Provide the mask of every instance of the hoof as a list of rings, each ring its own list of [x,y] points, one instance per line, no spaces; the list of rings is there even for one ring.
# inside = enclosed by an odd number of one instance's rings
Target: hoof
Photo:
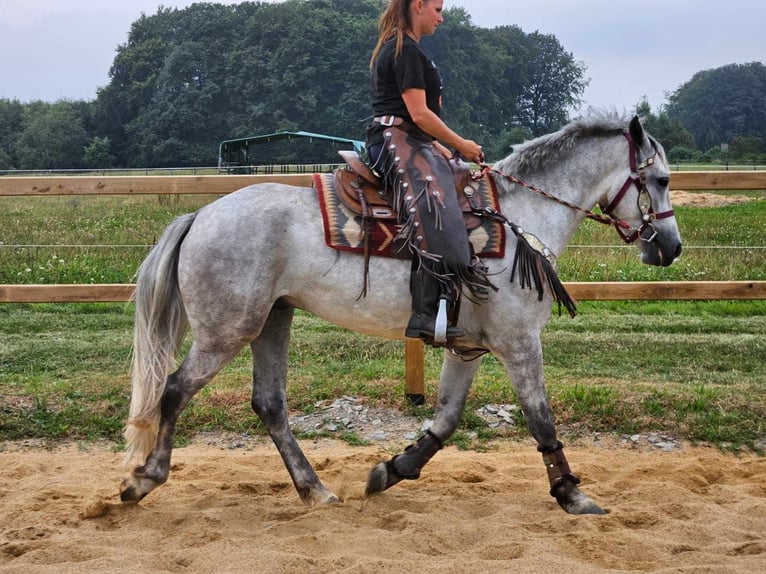
[[[368,497],[373,496],[382,492],[387,489],[388,472],[386,463],[381,462],[372,468],[368,476],[368,479],[365,491],[365,496]]]
[[[320,499],[316,501],[316,504],[322,505],[326,505],[341,504],[343,500],[331,492],[329,495]]]
[[[417,478],[417,475],[407,476],[403,476],[397,472],[395,462],[399,457],[395,457],[391,461],[379,463],[374,467],[370,471],[365,492],[366,497],[372,496],[390,488],[399,482],[405,479],[412,479]]]
[[[146,477],[138,476],[135,473],[123,480],[120,486],[120,498],[123,503],[136,503],[142,500],[148,494],[165,481],[159,482]]]
[[[316,478],[313,482],[304,486],[295,486],[301,501],[308,507],[312,507],[320,505],[329,505],[342,503],[342,499],[337,496],[327,488]]]
[[[339,504],[343,502],[343,500],[330,491],[323,487],[320,492],[312,492],[309,498],[305,501],[309,506],[322,505],[328,505]]]
[[[578,515],[604,515],[608,513],[597,504],[588,496],[581,491],[575,485],[567,484],[558,489],[555,495],[557,501],[562,508],[568,513]]]
[[[125,479],[122,483],[120,487],[120,499],[122,503],[137,503],[141,501],[146,495],[146,493],[140,493],[137,488],[133,485],[129,484],[128,479]]]

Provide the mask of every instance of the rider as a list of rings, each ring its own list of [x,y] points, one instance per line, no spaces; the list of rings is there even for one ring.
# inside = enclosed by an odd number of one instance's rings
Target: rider
[[[463,138],[448,127],[440,117],[442,84],[439,70],[418,44],[422,36],[432,35],[442,21],[443,0],[392,0],[380,18],[378,40],[371,57],[371,98],[374,117],[367,130],[366,142],[369,165],[383,178],[388,198],[399,213],[400,237],[405,239],[413,256],[410,288],[412,295],[412,314],[405,332],[407,337],[421,338],[430,343],[442,345],[465,334],[456,326],[460,294],[466,286],[475,298],[483,299],[490,284],[482,267],[473,255],[457,199],[453,177],[448,163],[451,153],[442,142],[466,159],[477,163],[483,161],[482,147],[476,142]]]

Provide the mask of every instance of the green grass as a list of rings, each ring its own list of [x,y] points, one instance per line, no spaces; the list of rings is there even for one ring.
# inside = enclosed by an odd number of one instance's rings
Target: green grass
[[[78,197],[0,197],[0,210],[3,214],[3,224],[0,228],[0,284],[23,283],[131,283],[136,268],[165,227],[174,217],[198,209],[214,198],[201,196],[153,196],[131,197],[86,196]],[[612,228],[589,221],[580,226],[569,247],[559,258],[560,277],[565,281],[670,280],[726,280],[741,279],[762,280],[766,278],[766,250],[747,247],[765,247],[766,200],[762,191],[738,192],[753,197],[754,201],[719,207],[677,207],[676,211],[685,248],[683,257],[670,268],[658,268],[641,265],[635,246],[624,246]]]
[[[167,225],[174,217],[197,209],[214,199],[210,197],[186,196],[113,197],[105,196],[84,196],[80,197],[0,197],[0,209],[3,214],[3,225],[0,229],[0,283],[129,283],[141,261]]]
[[[542,335],[547,389],[558,424],[604,432],[628,433],[660,430],[698,441],[751,446],[766,435],[766,301],[683,302],[582,302],[577,319],[554,316]],[[0,440],[34,437],[46,439],[118,440],[126,417],[130,391],[128,375],[132,334],[132,306],[127,304],[1,304],[0,309]],[[155,239],[175,216],[199,208],[212,198],[195,196],[153,197],[1,197],[3,224],[0,228],[0,283],[127,283]],[[753,201],[719,208],[681,207],[676,209],[686,248],[682,259],[667,269],[641,266],[635,247],[623,247],[612,229],[588,221],[581,227],[571,243],[589,247],[571,247],[558,259],[561,276],[564,281],[615,280],[766,280],[766,254],[764,237],[766,205],[762,192],[752,192]],[[292,409],[309,413],[317,401],[353,393],[372,405],[409,409],[404,400],[404,365],[402,344],[349,333],[304,313],[297,314],[291,347],[288,396]],[[203,429],[262,434],[263,429],[249,407],[251,369],[248,353],[243,352],[195,399],[178,424],[180,441]],[[465,447],[479,445],[494,434],[472,411],[486,403],[514,403],[515,394],[500,363],[490,355],[484,359],[469,397],[465,419],[452,441]],[[428,348],[424,365],[429,405],[434,405],[441,354]],[[421,416],[432,414],[432,406],[412,411]],[[526,433],[521,417],[516,435]],[[353,444],[361,439],[351,434],[346,439]]]
[[[766,302],[666,302],[662,303],[584,303],[577,319],[554,317],[542,334],[547,388],[558,423],[603,432],[629,433],[658,430],[700,441],[751,446],[766,435],[766,397],[764,381],[766,358]],[[131,340],[131,305],[22,305],[0,304],[0,439],[35,437],[50,439],[119,439],[129,400],[129,356]],[[408,409],[404,399],[402,343],[352,334],[299,311],[296,317],[290,359],[288,398],[292,410],[310,412],[317,401],[345,394],[361,395],[371,405]],[[180,436],[187,439],[200,430],[217,430],[255,434],[264,432],[249,406],[250,376],[249,352],[243,351],[193,402],[179,423]],[[469,398],[465,418],[454,442],[465,445],[480,443],[494,434],[472,411],[487,403],[515,403],[515,394],[500,363],[491,355],[484,359]],[[428,404],[434,405],[441,353],[427,348],[424,361]],[[432,406],[412,411],[421,416],[431,415]],[[521,418],[517,436],[526,434]]]
[[[588,220],[583,223],[558,261],[559,274],[563,281],[721,281],[741,279],[766,280],[766,202],[763,198],[763,192],[751,192],[752,197],[759,198],[749,202],[718,207],[679,207],[675,209],[684,246],[683,256],[671,266],[665,268],[646,266],[641,263],[635,246],[621,245],[613,228]]]

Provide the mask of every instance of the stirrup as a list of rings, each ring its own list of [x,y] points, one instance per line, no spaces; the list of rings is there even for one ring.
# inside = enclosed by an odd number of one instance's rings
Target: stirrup
[[[448,326],[446,336],[446,341],[440,343],[435,341],[433,333],[428,329],[423,329],[415,327],[408,328],[405,332],[405,337],[415,339],[419,339],[426,344],[437,348],[441,347],[452,348],[455,341],[465,336],[465,332],[458,327]]]
[[[434,325],[434,342],[437,344],[443,344],[447,342],[447,301],[444,297],[439,300],[439,305],[437,314]]]
[[[435,343],[434,334],[430,329],[414,326],[408,326],[405,332],[405,337],[409,338],[422,339],[428,343],[431,344]],[[447,328],[445,341],[448,342],[452,340],[461,338],[465,336],[465,332],[460,327],[452,326],[448,326]]]

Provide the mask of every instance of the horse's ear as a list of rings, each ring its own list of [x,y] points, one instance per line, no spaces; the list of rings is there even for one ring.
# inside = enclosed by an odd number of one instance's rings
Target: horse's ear
[[[645,138],[645,133],[642,125],[638,116],[636,114],[632,119],[629,126],[629,132],[633,140],[636,144],[640,146],[644,144]]]

